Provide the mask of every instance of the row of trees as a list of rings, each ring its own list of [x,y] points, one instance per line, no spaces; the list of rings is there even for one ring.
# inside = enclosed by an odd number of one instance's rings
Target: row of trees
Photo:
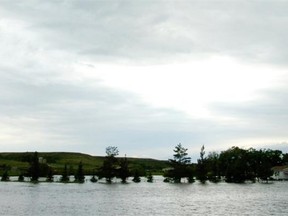
[[[222,177],[227,182],[243,183],[248,180],[254,182],[258,180],[268,181],[273,174],[272,167],[282,165],[288,162],[287,159],[287,155],[278,150],[264,149],[257,150],[253,148],[245,149],[234,147],[220,153],[215,152],[211,152],[205,157],[205,149],[202,145],[200,152],[200,157],[197,162],[197,164],[192,164],[187,152],[188,149],[184,148],[180,143],[174,148],[174,158],[169,160],[169,168],[164,172],[165,182],[174,182],[176,183],[181,182],[181,178],[186,178],[188,182],[192,182],[196,179],[204,183],[208,180],[215,182],[219,182]]]
[[[35,152],[32,157],[29,158],[29,167],[26,173],[23,174],[23,173],[19,175],[18,180],[19,181],[24,181],[24,176],[26,176],[30,178],[31,182],[38,182],[39,178],[45,176],[47,182],[53,182],[54,178],[53,169],[50,167],[45,163],[40,163],[39,160],[38,154],[39,153]],[[74,182],[83,183],[85,179],[82,162],[80,162],[78,166],[78,168],[75,174],[74,175]],[[67,165],[64,166],[63,172],[60,179],[61,182],[70,182],[69,175],[67,168]],[[10,179],[8,173],[8,169],[5,169],[2,174],[1,181],[9,181]]]
[[[120,178],[122,183],[126,183],[128,178],[132,176],[133,177],[132,181],[136,182],[136,183],[141,181],[140,176],[140,171],[137,169],[130,169],[126,156],[126,154],[124,158],[119,159],[115,157],[119,154],[118,148],[113,146],[110,146],[106,148],[106,156],[103,162],[103,165],[99,168],[97,173],[96,173],[99,178],[100,179],[105,178],[107,183],[111,183],[114,177],[115,178]],[[147,181],[152,183],[153,179],[151,172],[148,172],[147,177]]]
[[[100,179],[105,178],[107,183],[111,183],[114,178],[120,178],[122,183],[126,183],[129,177],[133,176],[133,181],[137,183],[141,181],[140,177],[143,172],[136,169],[130,169],[126,156],[123,158],[119,158],[115,157],[119,154],[118,148],[113,146],[106,147],[106,155],[103,161],[102,166],[95,170],[95,172],[90,180],[92,182],[96,182]],[[46,182],[53,182],[54,180],[53,169],[45,163],[44,164],[39,162],[38,152],[35,152],[32,157],[29,158],[29,162],[30,166],[25,174],[20,174],[18,180],[20,181],[24,181],[24,176],[28,177],[33,182],[38,182],[39,177],[46,177]],[[81,183],[85,181],[83,166],[82,162],[80,162],[77,170],[74,174],[74,182]],[[60,181],[65,183],[70,182],[70,173],[66,164],[63,169],[61,174]],[[3,172],[1,179],[1,181],[9,181],[8,168],[5,168]],[[152,172],[148,172],[147,177],[147,182],[152,182],[153,180]]]
[[[282,165],[288,162],[288,154],[283,154],[280,150],[263,149],[257,150],[252,148],[248,149],[244,149],[237,147],[233,147],[219,153],[215,152],[210,152],[206,157],[205,148],[203,145],[200,150],[200,156],[196,163],[191,163],[191,159],[187,154],[188,149],[183,147],[180,142],[174,149],[173,159],[168,159],[167,167],[164,171],[165,182],[169,182],[180,183],[182,179],[187,179],[188,183],[193,183],[196,179],[204,183],[208,180],[213,182],[217,182],[223,179],[227,182],[241,183],[248,180],[254,182],[258,180],[268,181],[273,173],[271,167]],[[92,182],[96,182],[100,179],[105,178],[106,182],[111,183],[114,178],[120,178],[122,183],[126,183],[128,178],[133,177],[133,182],[140,182],[140,176],[144,175],[136,168],[130,167],[126,156],[122,158],[117,157],[119,153],[118,148],[113,146],[106,147],[106,155],[101,166],[96,169],[91,179]],[[19,181],[23,181],[25,176],[30,177],[32,182],[37,182],[40,176],[46,176],[48,182],[53,182],[53,169],[46,164],[39,163],[38,153],[36,151],[30,159],[30,165],[27,173],[19,175]],[[82,162],[80,162],[78,168],[74,174],[74,182],[83,183],[85,179]],[[62,182],[70,182],[69,178],[70,174],[67,169],[67,165],[64,166],[60,180]],[[3,169],[1,181],[9,181],[8,169]],[[152,182],[153,178],[152,173],[148,171],[146,176],[148,182]]]

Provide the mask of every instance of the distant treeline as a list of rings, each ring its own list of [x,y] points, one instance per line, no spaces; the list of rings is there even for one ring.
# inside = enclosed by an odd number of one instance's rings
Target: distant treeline
[[[197,162],[197,164],[191,164],[190,161],[191,158],[187,156],[187,149],[180,144],[178,144],[174,150],[174,158],[169,160],[169,167],[164,174],[166,178],[165,181],[170,182],[181,182],[181,179],[186,178],[188,182],[192,182],[196,179],[204,183],[208,180],[213,182],[217,182],[224,179],[227,182],[242,183],[246,181],[268,181],[273,174],[272,167],[288,164],[288,153],[284,154],[279,150],[263,149],[257,150],[253,148],[245,149],[237,147],[233,147],[219,153],[215,152],[210,152],[206,157],[204,145],[201,148],[200,153],[200,157]]]
[[[91,182],[96,182],[100,179],[104,179],[109,183],[118,178],[125,183],[130,176],[134,182],[141,182],[140,176],[146,176],[148,182],[153,182],[153,174],[162,174],[165,178],[165,182],[179,183],[185,179],[192,184],[196,179],[203,183],[208,180],[212,182],[217,182],[221,180],[228,182],[242,183],[246,181],[268,181],[273,174],[272,167],[288,164],[288,155],[279,150],[263,149],[257,150],[253,148],[248,149],[244,149],[237,147],[233,147],[221,152],[210,152],[206,155],[204,146],[201,147],[199,157],[197,163],[191,163],[191,159],[187,154],[188,149],[184,148],[181,143],[175,146],[173,158],[166,161],[162,161],[150,159],[136,159],[123,157],[121,158],[117,157],[119,153],[118,148],[113,146],[106,147],[106,157],[98,157],[77,153],[40,153],[36,152],[32,153],[0,153],[0,167],[1,181],[10,181],[10,175],[18,175],[18,181],[24,181],[24,179],[28,179],[33,182],[38,182],[40,177],[44,177],[47,182],[54,182],[54,175],[62,175],[58,181],[63,182],[74,182],[83,183],[85,179],[85,175],[91,175]]]
[[[96,176],[100,175],[103,164],[106,164],[107,157],[97,156],[93,156],[79,153],[61,152],[48,152],[50,153],[42,152],[25,152],[21,153],[0,153],[0,178],[4,175],[19,176],[24,180],[31,179],[35,180],[32,176],[32,172],[35,166],[38,178],[41,177],[41,179],[46,178],[51,182],[51,175],[64,175],[63,182],[65,179],[66,174],[71,179],[75,179],[75,175],[79,172],[79,165],[82,164],[81,172],[85,175]],[[129,172],[132,173],[137,172],[141,176],[145,176],[150,173],[155,174],[161,174],[164,172],[161,170],[167,166],[167,161],[145,158],[141,158],[117,157],[113,166],[118,169],[120,161],[123,159],[127,160]],[[9,180],[7,178],[2,178],[2,180]],[[112,148],[110,146],[106,149]]]

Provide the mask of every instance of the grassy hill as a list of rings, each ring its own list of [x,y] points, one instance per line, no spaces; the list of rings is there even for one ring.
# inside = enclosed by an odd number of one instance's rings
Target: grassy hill
[[[66,164],[70,174],[75,173],[79,163],[82,162],[85,174],[92,174],[102,165],[104,157],[98,156],[92,156],[87,154],[66,152],[38,152],[38,156],[42,158],[44,163],[45,163],[53,169],[53,174],[60,174]],[[34,152],[20,152],[18,153],[0,153],[0,174],[2,174],[3,170],[8,169],[10,175],[19,175],[22,173],[26,173],[29,166],[29,162]],[[127,158],[131,170],[135,169],[139,170],[143,173],[148,170],[153,172],[155,174],[161,174],[163,168],[167,167],[167,161],[163,161],[159,160],[143,158]]]

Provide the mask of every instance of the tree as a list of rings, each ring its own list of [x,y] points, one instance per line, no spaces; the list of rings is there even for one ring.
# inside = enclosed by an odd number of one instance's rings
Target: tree
[[[90,180],[92,183],[96,183],[98,181],[94,174],[93,174],[92,178]]]
[[[134,170],[134,173],[132,181],[136,183],[142,182],[141,181],[140,175],[138,170],[136,170],[138,169]]]
[[[273,151],[269,149],[267,150],[263,149],[265,150],[260,149],[258,152],[259,157],[258,155],[257,171],[257,175],[258,179],[268,182],[269,178],[273,175],[272,167],[280,164],[280,155],[279,151]]]
[[[8,171],[6,168],[2,175],[1,181],[9,181],[9,178]]]
[[[98,174],[100,179],[102,178],[106,178],[106,182],[111,183],[113,178],[117,176],[118,161],[116,157],[117,156],[119,152],[117,147],[111,146],[110,146],[106,148],[106,156],[103,162],[103,164],[100,168]]]
[[[130,175],[129,169],[128,166],[128,162],[125,154],[125,158],[120,160],[121,161],[119,163],[120,167],[118,170],[117,177],[119,177],[121,179],[122,183],[126,183],[127,179]]]
[[[185,177],[187,178],[189,182],[193,182],[193,171],[190,163],[191,159],[191,158],[186,155],[188,155],[187,150],[189,149],[184,148],[180,142],[177,146],[176,145],[174,150],[173,150],[175,154],[173,155],[174,159],[169,159],[169,163],[170,167],[164,175],[167,179],[171,179],[174,183],[179,183],[181,182],[181,178]]]
[[[49,182],[53,182],[54,177],[53,176],[53,171],[51,167],[50,166],[48,173],[46,181]]]
[[[97,170],[93,170],[93,174],[90,180],[92,183],[96,183],[98,180],[95,175],[96,171]]]
[[[153,181],[153,176],[151,172],[149,171],[146,177],[147,178],[147,182],[148,182],[152,183]]]
[[[222,174],[225,178],[226,182],[243,183],[247,178],[249,170],[249,166],[247,150],[242,149],[238,147],[233,146],[233,147],[225,151],[221,152],[220,157],[219,156],[221,170]]]
[[[77,173],[75,175],[75,182],[82,183],[84,182],[85,178],[83,170],[83,166],[82,161],[81,161],[78,166]]]
[[[19,183],[20,182],[23,182],[24,180],[24,175],[22,174],[20,174],[18,178]]]
[[[204,144],[201,148],[200,153],[200,159],[198,159],[197,168],[197,178],[200,182],[205,183],[207,179],[207,166],[206,159],[204,157],[205,153],[205,149]]]
[[[60,181],[65,183],[68,182],[69,182],[69,177],[67,167],[67,165],[65,164],[62,176],[61,175]]]
[[[29,174],[31,178],[31,181],[36,182],[37,182],[40,175],[40,168],[38,155],[37,150],[32,157],[31,161],[30,162]]]
[[[107,157],[116,157],[119,153],[118,148],[114,146],[110,146],[106,148],[106,153]]]
[[[206,159],[207,167],[207,176],[209,181],[214,182],[218,182],[220,181],[219,166],[219,154],[216,152],[210,152],[207,157]]]

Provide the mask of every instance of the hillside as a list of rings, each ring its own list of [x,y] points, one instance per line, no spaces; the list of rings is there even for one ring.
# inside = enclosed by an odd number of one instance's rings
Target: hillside
[[[62,171],[65,165],[67,165],[70,174],[74,173],[78,166],[79,162],[82,162],[85,174],[93,174],[102,164],[104,157],[98,156],[92,156],[87,154],[66,152],[38,152],[39,159],[41,157],[41,162],[51,166],[55,174],[60,174]],[[10,175],[18,175],[22,173],[26,173],[29,166],[30,157],[35,153],[31,152],[26,152],[10,153],[4,152],[0,154],[0,175],[4,169],[8,169]],[[143,158],[127,158],[129,163],[129,167],[131,170],[136,169],[140,170],[142,174],[143,173],[148,170],[154,173],[161,173],[163,168],[167,167],[167,161],[163,161],[159,160]]]

